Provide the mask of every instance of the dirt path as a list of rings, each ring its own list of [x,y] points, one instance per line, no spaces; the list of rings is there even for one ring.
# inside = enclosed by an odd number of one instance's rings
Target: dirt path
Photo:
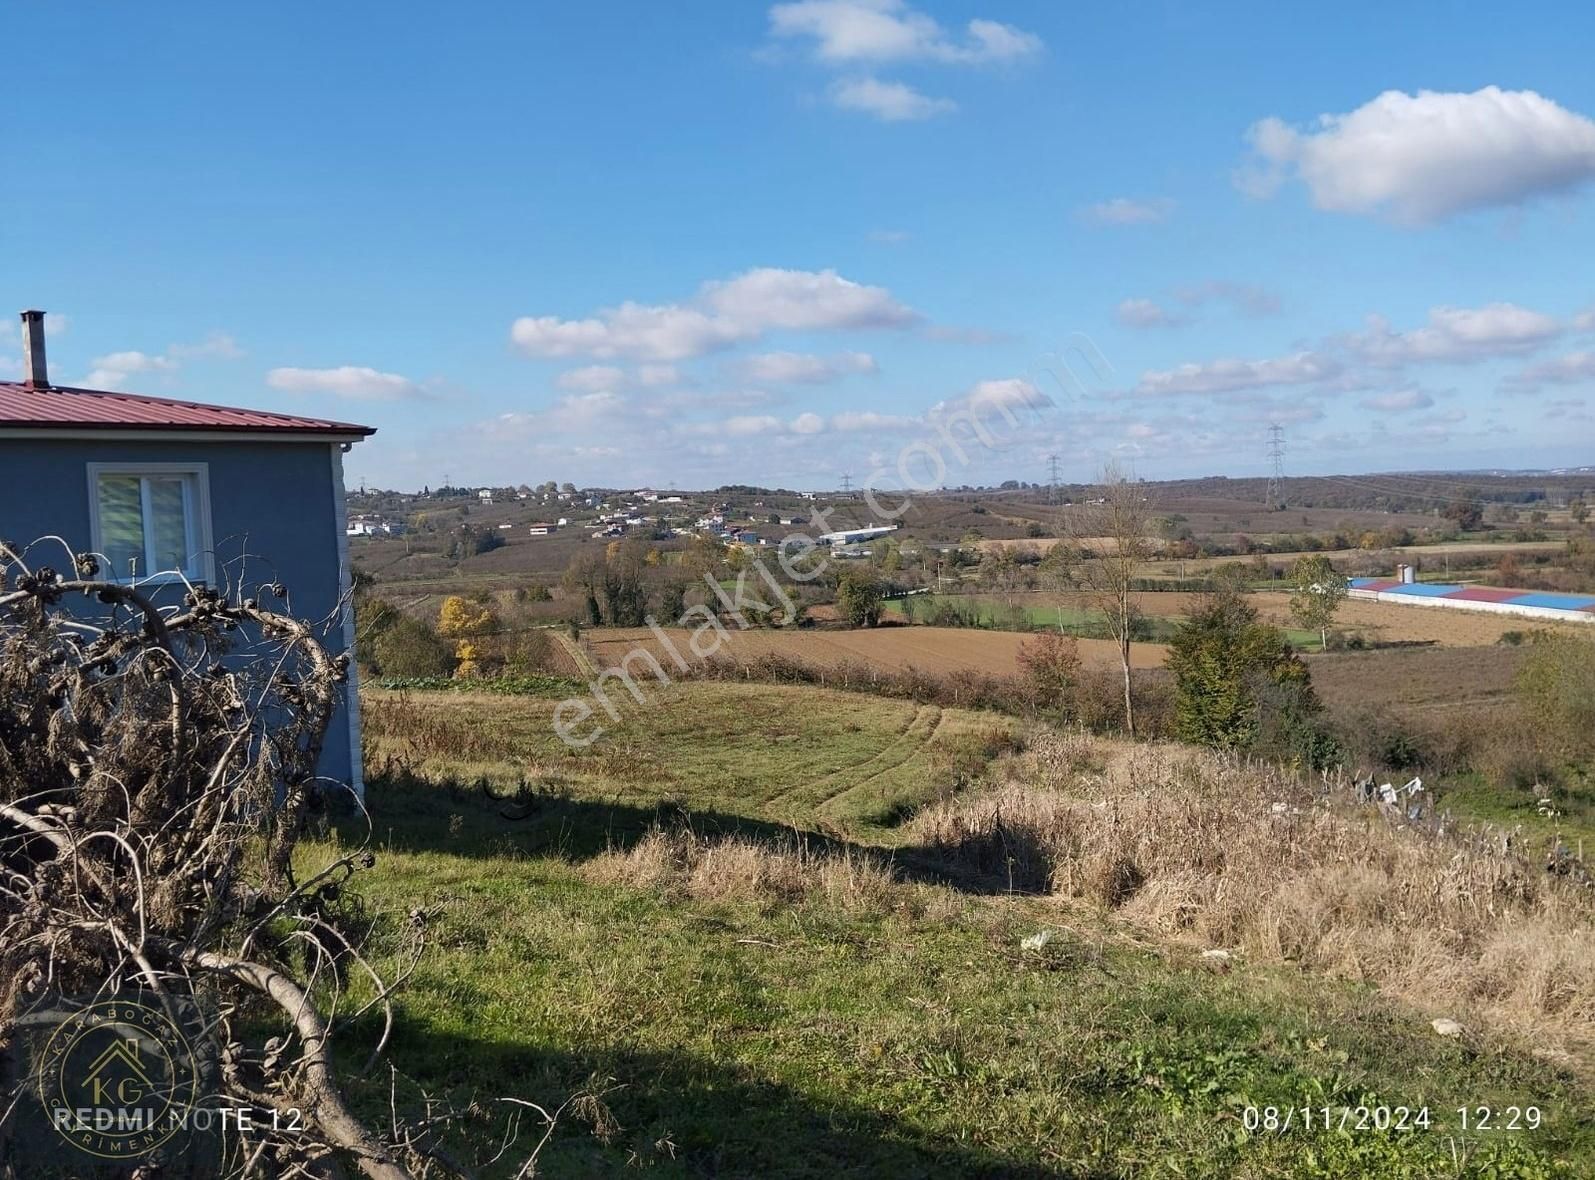
[[[551,632],[575,668],[579,677],[583,679],[595,679],[598,675],[598,671],[592,660],[580,644],[562,630],[552,630]]]

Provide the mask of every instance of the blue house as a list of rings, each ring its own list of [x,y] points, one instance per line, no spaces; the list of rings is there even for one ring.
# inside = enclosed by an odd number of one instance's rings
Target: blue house
[[[324,622],[329,649],[349,650],[354,643],[341,456],[355,443],[375,432],[366,426],[131,394],[55,386],[48,379],[42,312],[22,312],[24,376],[21,382],[0,382],[0,539],[23,546],[51,535],[102,557],[102,575],[147,586],[188,582],[251,588],[279,581],[288,590],[287,609],[303,620]],[[356,681],[352,667],[344,704],[326,737],[321,772],[363,794]],[[39,550],[36,563],[61,567],[62,554]]]

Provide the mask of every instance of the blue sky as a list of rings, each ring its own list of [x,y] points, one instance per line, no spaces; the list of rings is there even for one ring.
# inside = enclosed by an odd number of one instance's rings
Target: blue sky
[[[349,456],[350,478],[383,485],[532,482],[829,487],[886,466],[958,408],[1022,407],[1026,426],[1009,444],[951,465],[948,483],[1045,478],[1049,453],[1076,479],[1114,458],[1147,477],[1261,472],[1269,422],[1285,425],[1291,472],[1595,463],[1595,213],[1595,11],[1586,5],[1520,6],[1508,22],[1488,6],[1231,5],[1207,15],[1186,6],[797,0],[759,5],[31,5],[7,13],[7,45],[29,81],[6,118],[11,175],[0,195],[0,288],[13,308],[48,309],[53,379],[367,422],[381,432]],[[17,372],[15,321],[0,327],[0,377]],[[1059,355],[1099,357],[1060,382]]]

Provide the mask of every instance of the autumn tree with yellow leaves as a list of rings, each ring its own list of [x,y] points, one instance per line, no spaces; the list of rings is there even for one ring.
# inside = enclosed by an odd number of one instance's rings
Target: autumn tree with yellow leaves
[[[456,677],[470,677],[480,675],[486,652],[484,639],[499,630],[499,620],[490,606],[458,595],[451,595],[444,600],[439,611],[438,634],[455,642]]]

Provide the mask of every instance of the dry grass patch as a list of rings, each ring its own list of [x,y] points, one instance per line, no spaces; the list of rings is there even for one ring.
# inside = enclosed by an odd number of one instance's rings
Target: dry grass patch
[[[851,913],[881,914],[907,909],[922,915],[934,889],[906,884],[887,858],[864,850],[819,845],[799,835],[775,840],[740,836],[706,836],[690,830],[655,827],[629,848],[613,848],[585,863],[580,871],[592,883],[645,889],[665,895],[704,901],[749,901],[785,905],[811,901]]]
[[[1590,896],[1506,851],[1490,834],[1446,836],[1393,820],[1377,809],[1353,807],[1341,791],[1247,761],[1176,746],[1130,746],[1085,736],[1042,734],[990,792],[938,802],[914,818],[911,834],[940,856],[1026,888],[1098,902],[1145,929],[1337,977],[1363,981],[1479,1027],[1531,1037],[1538,1050],[1591,1063],[1595,1040],[1595,905]]]

